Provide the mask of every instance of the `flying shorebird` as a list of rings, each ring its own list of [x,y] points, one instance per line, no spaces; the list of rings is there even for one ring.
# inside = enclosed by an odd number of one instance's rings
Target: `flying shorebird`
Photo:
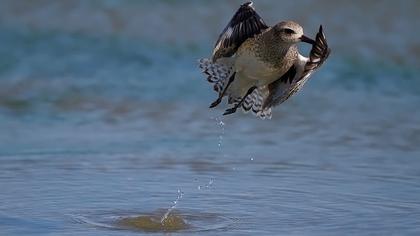
[[[226,110],[224,115],[235,113],[238,108],[242,108],[244,112],[252,111],[257,116],[263,119],[271,117],[271,108],[282,103],[299,90],[305,83],[313,72],[320,67],[329,55],[330,51],[321,25],[314,41],[303,34],[303,28],[298,24],[292,21],[283,21],[269,28],[252,6],[252,1],[241,5],[219,37],[215,45],[211,59],[200,59],[199,66],[207,76],[207,80],[213,84],[213,88],[218,94],[218,98],[209,107],[213,108],[220,104],[224,96],[228,96],[228,104],[232,104],[231,108]],[[300,42],[305,42],[312,45],[309,58],[301,56],[296,45]]]

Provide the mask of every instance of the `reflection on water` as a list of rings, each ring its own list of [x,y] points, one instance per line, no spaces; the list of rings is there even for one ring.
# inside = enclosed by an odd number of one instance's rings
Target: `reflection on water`
[[[160,1],[41,1],[37,2],[4,0],[0,4],[0,185],[0,235],[121,235],[119,221],[165,231],[159,224],[163,219],[173,219],[176,226],[188,226],[174,235],[265,235],[386,234],[418,235],[420,214],[420,147],[420,105],[418,1],[405,1],[397,4],[387,1],[364,2],[304,1],[289,3],[273,1],[255,1],[255,5],[269,24],[280,19],[293,19],[305,25],[305,33],[312,35],[322,22],[333,51],[330,59],[299,94],[274,110],[273,119],[263,121],[241,114],[220,118],[221,110],[208,110],[208,106],[215,96],[197,68],[197,58],[208,56],[215,38],[240,2]],[[145,231],[123,230],[124,235],[143,235]]]

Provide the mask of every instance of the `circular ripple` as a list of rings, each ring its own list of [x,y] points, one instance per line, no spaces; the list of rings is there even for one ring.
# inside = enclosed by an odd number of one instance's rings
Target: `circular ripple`
[[[166,210],[158,210],[153,212],[100,212],[81,214],[71,216],[74,221],[78,223],[100,228],[112,230],[130,230],[150,232],[192,232],[213,231],[222,230],[230,227],[235,221],[234,219],[215,213],[208,213],[186,210],[173,210],[168,217],[172,223],[164,225],[159,222],[160,220],[166,212]]]

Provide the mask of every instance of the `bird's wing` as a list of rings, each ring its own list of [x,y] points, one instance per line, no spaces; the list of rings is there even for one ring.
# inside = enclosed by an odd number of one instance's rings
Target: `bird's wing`
[[[331,51],[327,43],[326,38],[323,32],[322,26],[320,26],[319,31],[316,36],[315,43],[312,47],[309,58],[304,57],[300,55],[296,61],[284,75],[272,83],[268,85],[269,94],[263,105],[264,109],[274,106],[278,105],[285,101],[299,90],[309,78],[311,74],[323,64],[328,57]]]
[[[307,62],[303,60],[307,59],[303,57],[299,60],[300,64],[292,65],[288,71],[285,74],[275,81],[268,85],[269,94],[267,98],[266,98],[264,102],[263,109],[267,109],[274,106],[281,104],[285,101],[297,91],[295,88],[297,83],[294,81],[297,76],[297,74],[301,74],[303,72],[304,64]],[[301,80],[300,83],[305,82],[305,80]]]
[[[248,3],[242,4],[230,21],[223,31],[220,35],[215,45],[213,52],[212,60],[215,61],[222,57],[229,57],[235,54],[240,45],[247,39],[261,33],[263,31],[268,28],[268,27],[260,16],[256,12],[252,6],[252,2],[246,2]]]
[[[242,104],[242,108],[245,113],[249,112],[250,111],[256,116],[261,118],[262,119],[271,119],[272,114],[271,109],[271,108],[264,109],[263,107],[265,98],[268,96],[269,91],[267,86],[260,86],[247,96]]]
[[[328,46],[325,35],[323,32],[322,24],[319,28],[319,31],[316,36],[315,43],[312,47],[311,51],[310,52],[309,59],[306,63],[304,67],[304,70],[302,74],[298,79],[297,77],[297,81],[307,78],[317,69],[323,64],[328,57],[331,51],[331,50]]]

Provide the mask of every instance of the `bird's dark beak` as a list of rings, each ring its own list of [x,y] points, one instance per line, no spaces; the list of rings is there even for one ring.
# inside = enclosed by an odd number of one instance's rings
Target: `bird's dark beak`
[[[304,35],[303,34],[300,38],[302,42],[304,42],[314,45],[315,44],[315,40],[312,39]]]

